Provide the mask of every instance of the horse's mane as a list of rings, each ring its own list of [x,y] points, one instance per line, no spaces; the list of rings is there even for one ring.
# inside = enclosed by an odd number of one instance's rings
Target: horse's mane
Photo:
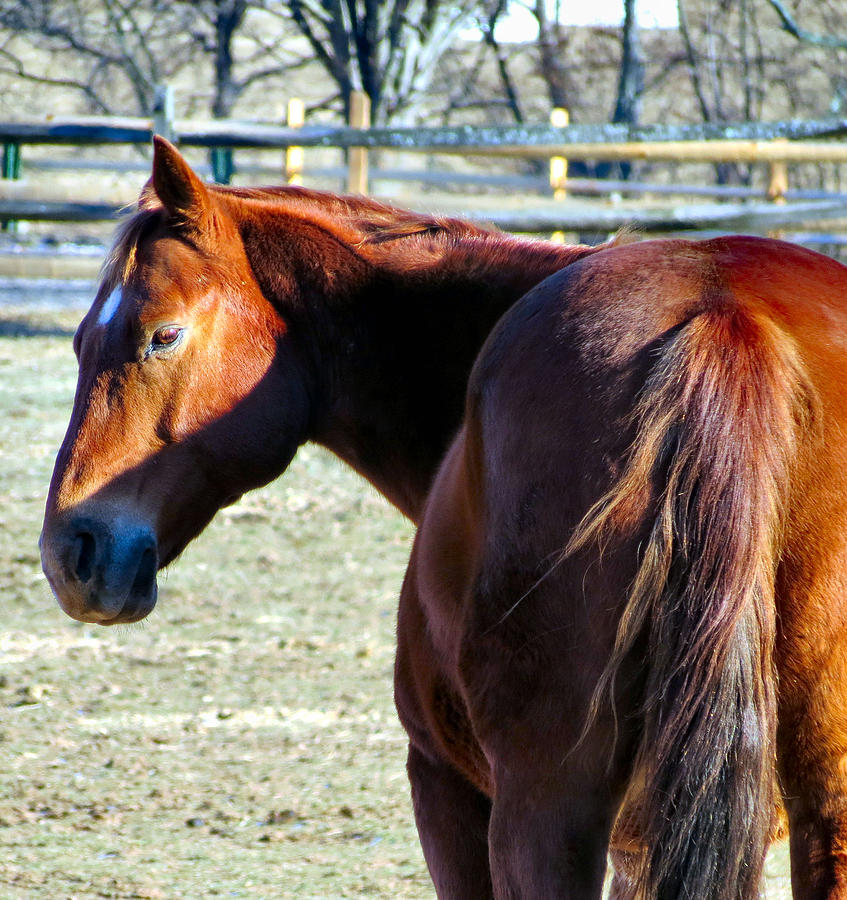
[[[161,207],[151,208],[140,205],[134,213],[119,224],[112,246],[104,262],[102,269],[102,282],[112,284],[125,283],[135,269],[137,262],[137,249],[142,240],[162,219],[163,211]]]
[[[408,275],[419,269],[425,270],[444,261],[447,255],[457,251],[459,256],[453,256],[454,264],[468,272],[492,267],[546,269],[553,260],[562,268],[584,255],[611,245],[638,241],[638,236],[623,228],[608,244],[589,247],[582,245],[566,245],[519,237],[455,217],[421,214],[366,197],[339,195],[298,186],[263,187],[255,188],[212,186],[213,190],[220,196],[267,204],[269,209],[279,205],[289,213],[323,229],[367,259],[385,264]],[[394,242],[399,240],[406,241],[400,253]]]
[[[491,230],[457,218],[413,212],[369,197],[342,195],[296,186],[261,187],[255,188],[212,186],[213,190],[220,195],[268,203],[272,205],[283,204],[287,212],[294,214],[301,213],[310,220],[317,215],[325,223],[329,218],[335,226],[360,233],[356,245],[383,243],[396,239],[419,235],[428,235],[446,238],[491,234]]]
[[[238,187],[206,185],[217,196],[239,200],[254,201],[284,210],[289,214],[300,215],[306,221],[314,221],[316,216],[324,227],[328,223],[354,237],[353,245],[379,244],[398,239],[421,235],[446,238],[491,234],[489,230],[455,218],[415,213],[370,198],[338,195],[323,191],[291,186],[269,187]],[[136,253],[139,243],[162,219],[163,209],[146,191],[132,214],[119,225],[111,250],[104,264],[104,274],[122,282],[132,273],[136,264]]]
[[[237,215],[239,204],[258,205],[271,215],[277,211],[317,227],[348,245],[352,251],[374,258],[383,256],[383,249],[394,264],[409,272],[420,266],[427,266],[462,244],[468,246],[469,256],[465,263],[472,267],[524,255],[529,266],[539,253],[560,258],[562,267],[590,250],[584,246],[568,247],[536,241],[523,240],[457,218],[416,213],[371,198],[341,195],[297,186],[263,187],[241,187],[206,185],[211,194],[221,199]],[[118,228],[112,248],[104,264],[103,275],[111,283],[126,282],[137,265],[137,250],[141,241],[163,222],[164,211],[153,193],[145,190],[134,212]],[[411,241],[402,255],[387,244],[403,239]],[[632,238],[621,234],[613,243],[625,243]]]

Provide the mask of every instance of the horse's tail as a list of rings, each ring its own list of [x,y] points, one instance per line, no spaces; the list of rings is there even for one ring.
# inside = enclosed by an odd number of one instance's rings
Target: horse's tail
[[[614,654],[594,697],[594,712],[613,689],[615,672],[640,638],[648,640],[641,742],[635,766],[644,785],[637,826],[645,842],[636,898],[732,900],[757,897],[773,806],[776,713],[772,651],[775,629],[774,583],[791,462],[811,408],[812,392],[791,340],[769,319],[729,305],[696,314],[669,339],[652,368],[636,409],[637,436],[622,478],[586,517],[569,545],[569,552],[641,521],[647,508],[653,522],[618,631]]]

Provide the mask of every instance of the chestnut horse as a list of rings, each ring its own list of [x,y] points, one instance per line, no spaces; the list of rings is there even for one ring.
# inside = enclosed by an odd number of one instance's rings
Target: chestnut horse
[[[281,474],[301,442],[315,439],[335,451],[420,524],[400,602],[396,688],[398,711],[410,737],[409,766],[417,824],[430,870],[440,897],[600,897],[611,828],[618,816],[634,850],[617,894],[635,897],[748,898],[756,897],[778,784],[790,821],[793,886],[797,898],[847,897],[847,708],[842,583],[847,471],[839,439],[847,424],[847,398],[837,374],[847,335],[847,270],[831,260],[784,243],[747,238],[647,242],[593,250],[522,241],[465,225],[297,189],[251,190],[204,187],[171,145],[158,140],[151,183],[117,240],[96,298],[75,339],[81,369],[74,408],[51,484],[42,536],[43,567],[64,610],[80,620],[105,624],[139,620],[156,604],[156,570],[169,563],[225,503]]]

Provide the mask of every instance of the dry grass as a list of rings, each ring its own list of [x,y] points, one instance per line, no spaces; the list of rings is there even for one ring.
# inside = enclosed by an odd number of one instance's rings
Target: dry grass
[[[139,626],[105,629],[73,623],[58,610],[42,577],[36,545],[46,485],[72,398],[76,372],[69,337],[78,314],[32,313],[7,308],[0,311],[0,407],[3,416],[0,557],[3,606],[0,639],[0,759],[0,896],[11,898],[360,897],[429,897],[432,893],[414,831],[404,769],[405,741],[393,709],[391,687],[396,599],[412,532],[407,524],[351,473],[314,447],[303,452],[284,478],[225,512],[164,577],[159,608]]]

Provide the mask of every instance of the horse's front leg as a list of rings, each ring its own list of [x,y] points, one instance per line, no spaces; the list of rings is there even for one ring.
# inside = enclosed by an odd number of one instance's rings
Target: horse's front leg
[[[491,803],[483,788],[488,779],[486,763],[476,743],[461,699],[439,662],[442,656],[433,643],[433,629],[420,602],[417,573],[420,549],[416,541],[401,594],[397,629],[398,641],[395,671],[395,700],[400,719],[410,737],[407,768],[411,786],[415,817],[423,852],[440,900],[485,900],[492,896],[489,862],[488,833]]]
[[[453,768],[429,757],[410,744],[408,766],[416,822],[425,858],[440,900],[483,900],[492,896],[488,854],[488,832],[491,802]]]

